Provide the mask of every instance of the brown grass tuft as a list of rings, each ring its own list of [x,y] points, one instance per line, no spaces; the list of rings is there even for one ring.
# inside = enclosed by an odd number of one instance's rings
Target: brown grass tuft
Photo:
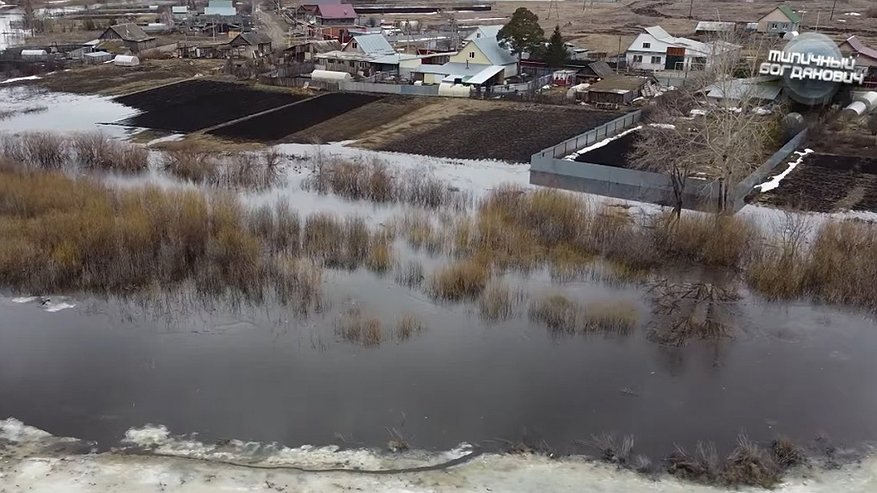
[[[423,331],[425,327],[423,323],[414,315],[406,314],[398,320],[395,333],[397,340],[402,341],[408,340],[413,336]]]
[[[531,320],[545,324],[550,330],[559,332],[572,333],[577,331],[581,320],[585,318],[584,312],[581,306],[577,303],[559,294],[555,294],[541,298],[532,302],[529,309],[529,315]]]
[[[383,340],[380,321],[373,317],[366,317],[357,306],[346,311],[342,316],[338,324],[338,332],[342,338],[346,341],[365,346],[375,346],[380,345]]]
[[[630,332],[638,325],[639,319],[638,311],[636,305],[627,301],[604,301],[602,302],[590,302],[585,305],[584,310],[582,324],[583,329],[589,331],[595,331],[612,332],[622,334],[626,334]]]
[[[469,259],[455,262],[436,271],[431,280],[431,294],[437,298],[453,301],[465,299],[474,299],[483,291],[490,276],[490,269],[483,263]]]
[[[522,293],[515,293],[504,282],[496,281],[489,284],[480,296],[478,301],[479,311],[482,318],[495,321],[508,319],[513,315],[516,304],[520,302],[523,296]]]

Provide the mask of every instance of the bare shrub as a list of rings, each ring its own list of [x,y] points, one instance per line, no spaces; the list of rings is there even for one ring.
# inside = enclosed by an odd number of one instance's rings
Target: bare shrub
[[[371,238],[368,228],[363,218],[359,217],[349,217],[345,219],[344,232],[344,257],[342,262],[347,269],[355,269],[365,261],[368,255]]]
[[[65,163],[67,159],[67,147],[66,140],[62,137],[55,134],[38,132],[24,134],[20,138],[29,162],[34,164],[43,169],[60,169]]]
[[[281,252],[293,255],[297,254],[299,250],[300,221],[298,215],[290,209],[287,201],[284,199],[277,202],[274,206],[264,205],[251,211],[248,223],[251,233],[263,240],[268,248],[274,253]]]
[[[811,226],[806,216],[787,212],[774,233],[755,253],[746,267],[746,279],[754,290],[770,299],[785,299],[802,296],[804,287],[807,261],[806,242],[811,230]]]
[[[396,339],[400,341],[404,341],[409,339],[413,336],[423,331],[425,327],[423,323],[414,315],[406,314],[397,321],[395,333]]]
[[[396,267],[394,277],[396,282],[401,285],[411,288],[419,286],[424,278],[424,270],[422,264],[414,260],[410,260]]]
[[[148,152],[145,148],[132,144],[116,141],[101,132],[92,132],[76,134],[71,142],[80,166],[84,169],[92,171],[117,171],[125,173],[138,173],[148,169]]]
[[[523,296],[521,292],[514,292],[509,288],[507,284],[501,281],[495,281],[488,285],[479,298],[478,302],[479,312],[482,318],[495,321],[508,319],[513,315],[516,304],[520,302]]]
[[[29,157],[26,148],[23,143],[22,139],[17,136],[8,134],[0,136],[0,150],[5,158],[11,161],[22,163],[27,163]]]
[[[164,171],[178,178],[195,183],[211,183],[216,181],[218,173],[217,165],[211,158],[209,153],[191,146],[166,151],[162,157],[162,167]]]
[[[467,259],[455,262],[439,269],[433,274],[430,287],[431,294],[437,298],[453,301],[465,299],[474,299],[483,291],[490,276],[489,268],[481,262]]]
[[[261,190],[269,188],[273,185],[279,176],[279,170],[275,167],[269,167],[260,156],[252,153],[241,152],[226,157],[222,173],[218,180],[221,186],[234,189]]]
[[[346,341],[365,346],[379,346],[383,339],[380,321],[376,318],[365,316],[357,306],[346,311],[342,316],[338,324],[338,332],[342,338]]]
[[[421,211],[409,211],[400,218],[396,220],[396,227],[400,230],[407,240],[410,246],[416,250],[423,249],[430,253],[437,253],[441,251],[443,240],[442,236],[434,225],[430,215]]]
[[[828,222],[819,229],[811,247],[804,280],[806,290],[825,302],[856,305],[872,309],[877,308],[877,262],[877,226],[863,221],[848,220],[839,222]]]

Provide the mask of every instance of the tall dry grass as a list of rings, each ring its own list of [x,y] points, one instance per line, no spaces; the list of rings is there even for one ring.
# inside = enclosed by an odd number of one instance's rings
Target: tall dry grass
[[[468,259],[454,262],[438,269],[433,274],[430,284],[430,291],[433,296],[440,299],[452,301],[477,298],[484,289],[490,276],[490,270],[488,266],[475,260]]]
[[[119,294],[170,287],[191,281],[201,293],[208,295],[230,295],[258,302],[270,295],[285,301],[292,300],[310,310],[318,304],[321,279],[318,267],[296,261],[298,249],[297,216],[282,204],[270,211],[253,213],[243,208],[234,196],[208,195],[198,191],[178,191],[147,187],[112,189],[88,178],[73,179],[56,172],[29,172],[0,170],[0,283],[15,290],[37,293],[83,290]]]
[[[395,169],[384,162],[376,159],[369,161],[337,159],[327,160],[320,159],[314,166],[314,173],[302,183],[303,188],[321,193],[332,193],[351,200],[367,200],[380,203],[404,203],[430,209],[449,208],[457,210],[465,210],[470,204],[472,199],[470,194],[452,188],[442,181],[420,170],[405,172]]]
[[[515,308],[523,299],[523,293],[512,290],[505,282],[499,281],[493,281],[484,290],[478,300],[478,306],[481,317],[487,320],[496,321],[508,319],[514,314]]]

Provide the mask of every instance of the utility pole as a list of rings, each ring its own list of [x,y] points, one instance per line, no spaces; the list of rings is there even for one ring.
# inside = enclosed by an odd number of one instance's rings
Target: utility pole
[[[830,16],[830,20],[833,20],[833,16],[835,11],[836,3],[837,5],[837,0],[834,0],[831,11]]]
[[[622,40],[621,35],[619,35],[618,40],[618,52],[616,58],[616,74],[620,73],[619,72],[621,56],[621,44]]]
[[[695,0],[690,0],[690,5],[688,18],[691,19],[693,16],[693,1]]]

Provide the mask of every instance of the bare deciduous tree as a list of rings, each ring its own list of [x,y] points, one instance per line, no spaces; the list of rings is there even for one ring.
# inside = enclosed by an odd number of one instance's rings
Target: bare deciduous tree
[[[690,72],[685,85],[669,92],[659,98],[644,118],[649,124],[643,126],[629,158],[635,167],[667,174],[671,180],[675,200],[674,212],[681,213],[687,180],[696,174],[712,182],[721,182],[723,192],[718,208],[723,211],[728,204],[727,191],[759,165],[777,138],[777,119],[757,109],[761,102],[763,87],[759,85],[757,56],[767,46],[746,42],[742,39],[725,36],[708,44],[713,52],[708,64],[703,70]],[[712,89],[721,96],[707,103],[705,93]],[[695,116],[690,113],[695,108],[701,109]]]

